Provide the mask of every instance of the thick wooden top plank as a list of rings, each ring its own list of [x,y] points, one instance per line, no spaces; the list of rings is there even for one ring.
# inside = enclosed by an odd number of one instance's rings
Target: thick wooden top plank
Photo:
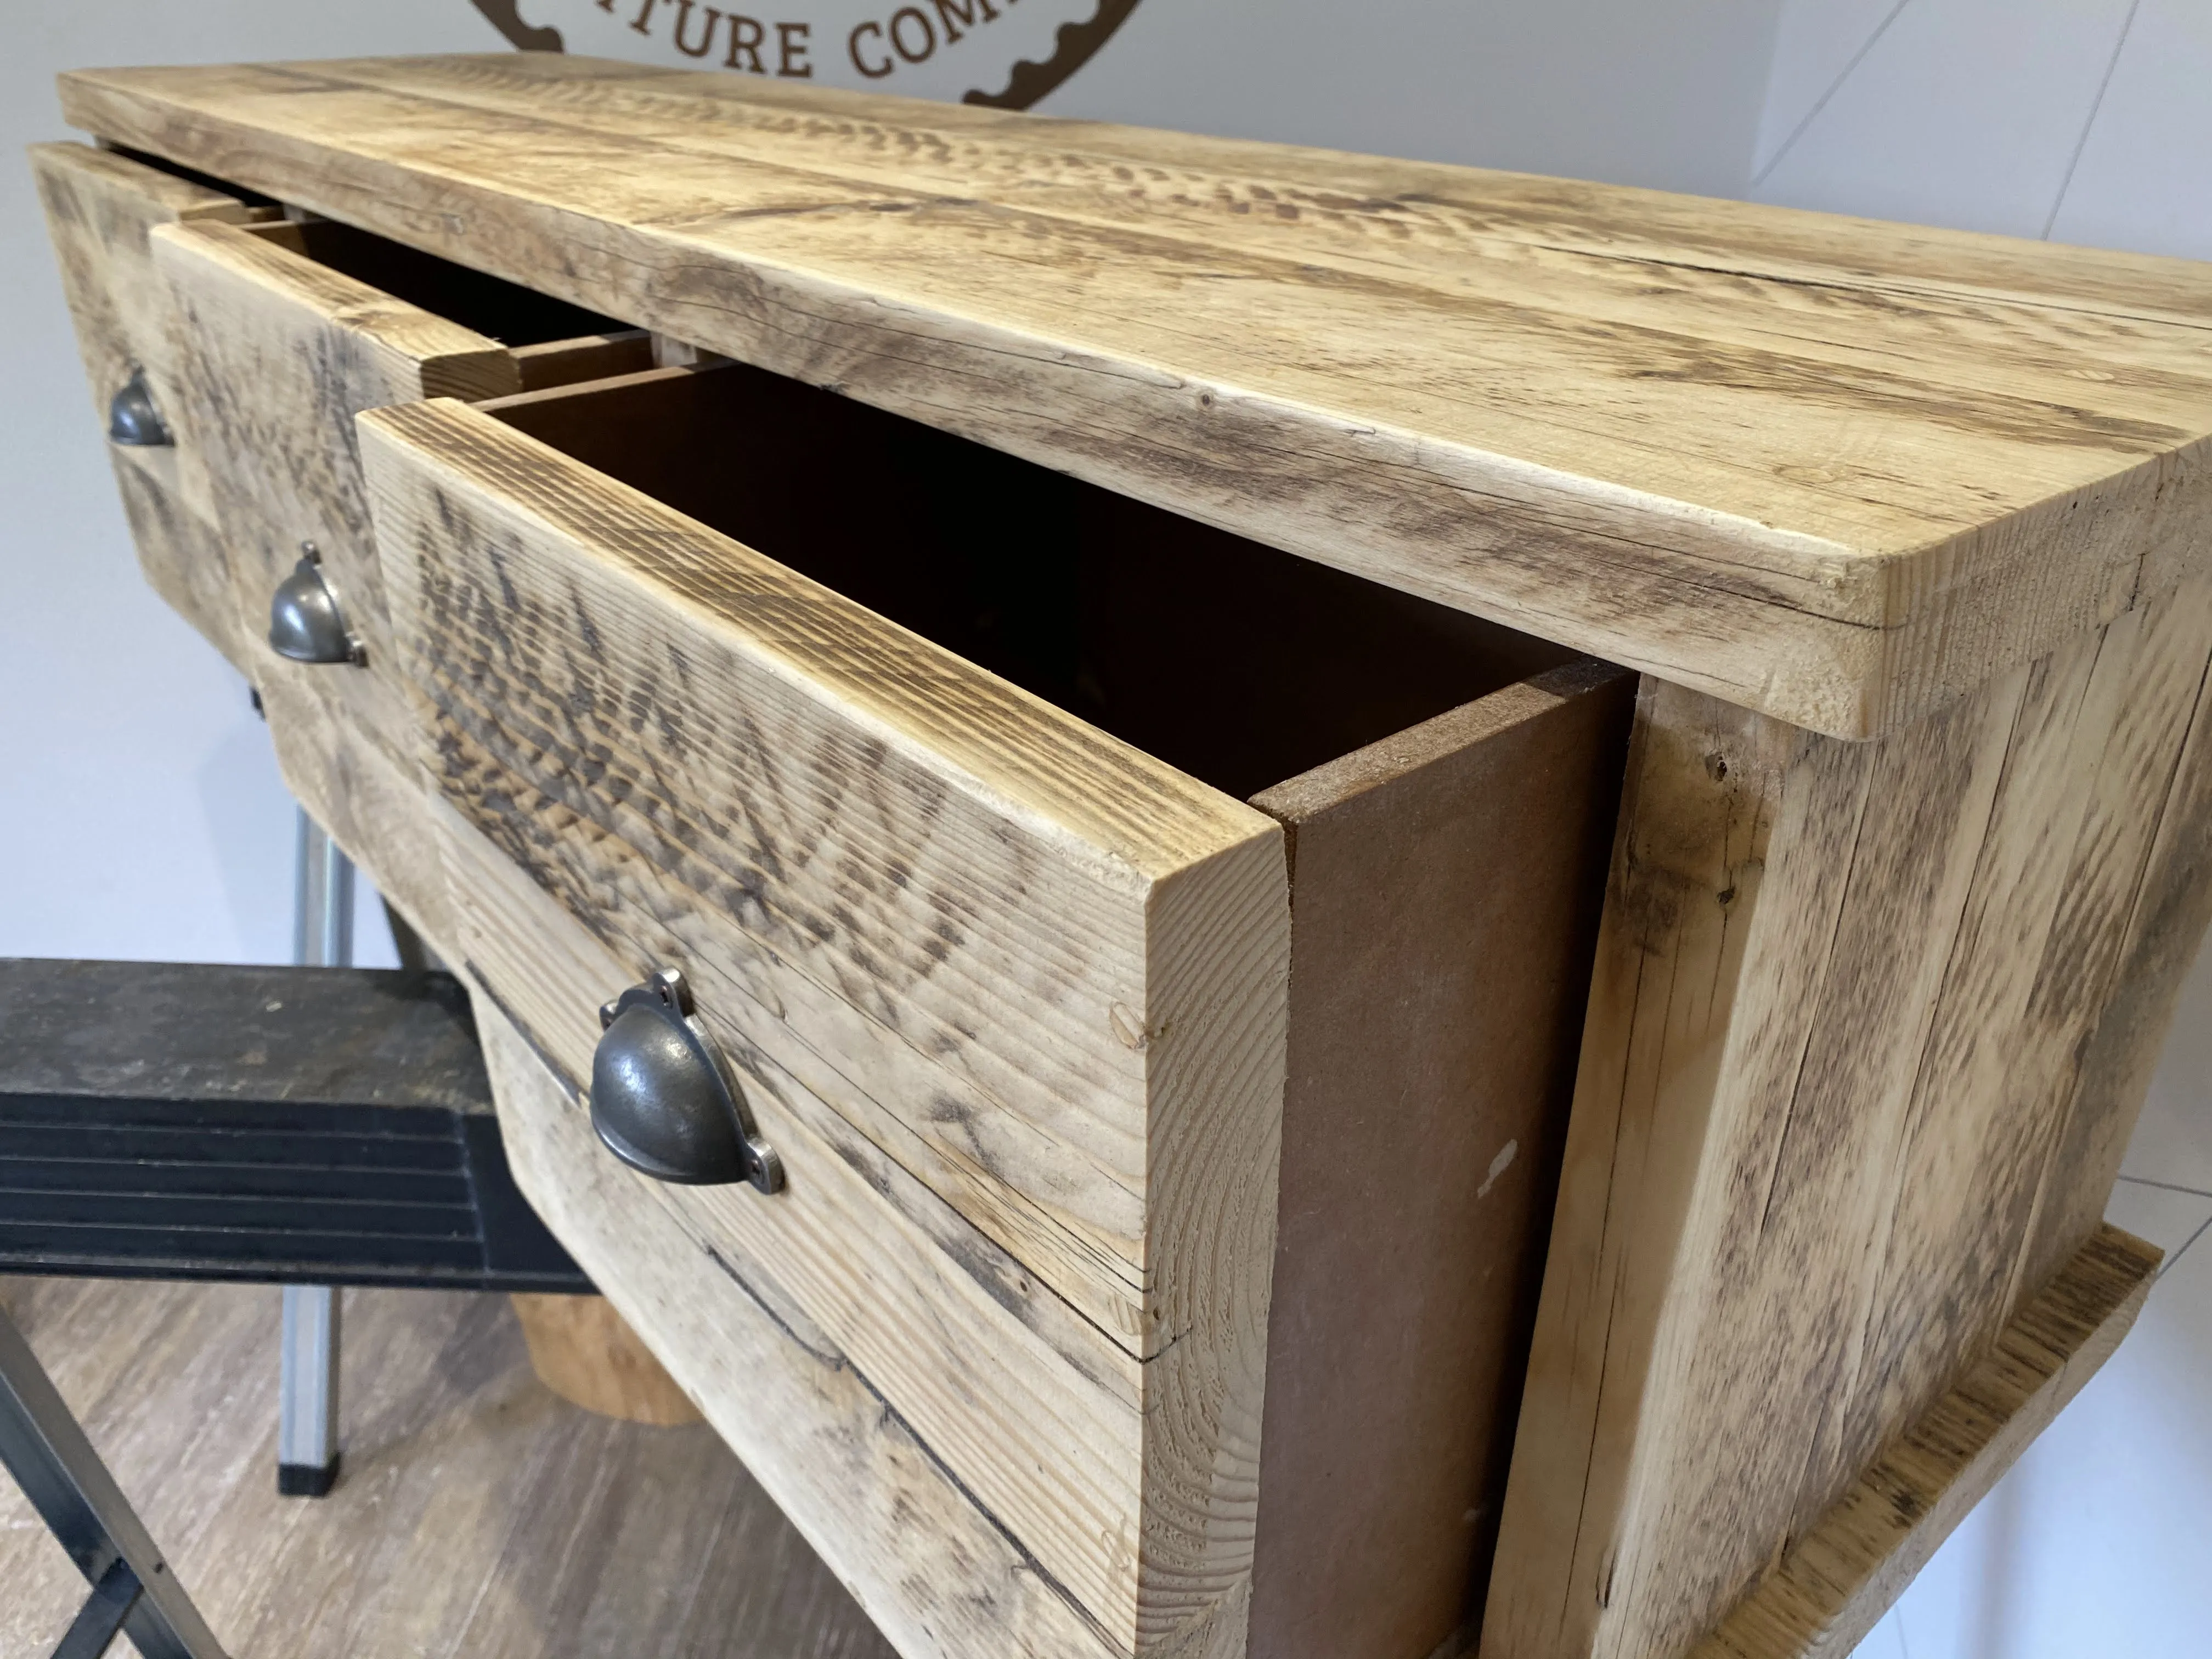
[[[62,77],[69,118],[90,131],[623,318],[905,413],[1278,545],[1839,736],[1872,735],[2132,606],[2203,563],[2212,537],[2212,266],[1498,173],[1143,131],[592,59],[520,55],[82,72]]]

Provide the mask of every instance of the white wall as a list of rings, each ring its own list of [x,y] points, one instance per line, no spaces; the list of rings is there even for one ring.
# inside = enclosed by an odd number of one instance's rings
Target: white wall
[[[62,67],[125,62],[189,62],[410,51],[486,50],[501,45],[492,28],[459,0],[379,0],[373,5],[283,4],[275,0],[74,1],[65,5],[8,8],[0,63],[0,954],[258,962],[289,960],[291,921],[292,812],[243,682],[146,587],[137,572],[21,147],[66,137],[52,81]],[[389,962],[389,937],[366,905],[356,932],[358,960]]]
[[[1048,112],[1717,194],[1742,194],[1778,6],[1771,0],[1144,0],[1102,56],[1042,107]]]
[[[1753,171],[1756,199],[2032,237],[2212,258],[2212,5],[2203,0],[1790,0],[1782,15]]]
[[[1782,204],[2212,259],[2212,0],[1790,0],[1783,11],[1753,169],[1754,197]],[[2112,1360],[1946,1546],[1862,1650],[1863,1659],[2200,1659],[2212,1649],[2212,957],[2192,976],[2110,1214],[2168,1251],[2168,1264],[2136,1330]]]

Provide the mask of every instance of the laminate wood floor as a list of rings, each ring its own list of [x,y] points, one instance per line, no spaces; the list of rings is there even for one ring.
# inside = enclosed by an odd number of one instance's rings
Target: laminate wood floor
[[[264,1287],[0,1279],[0,1305],[9,1309],[234,1659],[660,1659],[664,1656],[732,1656],[733,1659],[890,1659],[891,1651],[849,1595],[708,1427],[651,1428],[603,1419],[567,1404],[536,1382],[513,1313],[502,1297],[369,1290],[345,1292],[342,1385],[343,1475],[332,1495],[317,1502],[275,1495],[278,1292]],[[0,1474],[0,1659],[49,1654],[85,1593],[82,1580],[10,1482]]]

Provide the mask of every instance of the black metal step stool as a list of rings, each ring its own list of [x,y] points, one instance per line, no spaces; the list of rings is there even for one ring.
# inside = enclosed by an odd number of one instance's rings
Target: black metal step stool
[[[591,1283],[538,1220],[512,1182],[463,987],[442,972],[0,959],[0,1273],[588,1294]],[[125,1628],[149,1659],[222,1659],[216,1646],[19,1334],[0,1315],[0,1456],[94,1588],[58,1655],[95,1656]]]

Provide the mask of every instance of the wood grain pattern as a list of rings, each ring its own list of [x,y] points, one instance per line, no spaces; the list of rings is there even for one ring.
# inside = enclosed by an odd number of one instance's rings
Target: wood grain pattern
[[[902,1161],[925,1160],[933,1185],[974,1197],[1041,1274],[1141,1357],[1158,1349],[1170,1314],[1146,1300],[1146,928],[1162,879],[1248,842],[1279,842],[1267,819],[863,612],[859,607],[472,412],[445,407],[395,411],[363,425],[393,580],[408,585],[415,681],[431,694],[444,787],[523,866],[604,933],[690,957],[775,1022],[750,1040],[814,1050],[784,1060],[848,1106]],[[579,611],[599,657],[578,657],[562,643]],[[603,826],[588,843],[564,831],[575,813]],[[560,772],[568,754],[592,757],[592,773]],[[659,704],[666,717],[642,722],[626,710]]]
[[[1262,793],[1255,803],[1284,822],[1291,848],[1292,910],[1289,1053],[1249,1651],[1257,1659],[1425,1659],[1478,1611],[1494,1538],[1557,1176],[1635,681],[1622,670],[1583,661],[1504,689]]]
[[[173,324],[167,296],[152,263],[150,233],[160,225],[197,222],[252,225],[270,220],[276,210],[112,151],[75,143],[48,143],[29,146],[28,155],[57,256],[97,416],[105,428],[111,400],[135,369],[144,369],[156,407],[192,463],[177,481],[189,508],[204,518],[213,512],[204,478],[197,470],[198,443],[177,395]]]
[[[501,890],[496,871],[451,872],[465,958],[494,994],[514,999],[545,975],[541,948],[490,960],[488,936],[537,903],[548,930],[587,922],[601,958],[544,1018],[589,1044],[597,1002],[653,964],[680,961],[762,1088],[805,1118],[763,1122],[793,1167],[792,1193],[772,1204],[699,1194],[720,1225],[806,1263],[800,1298],[956,1470],[1125,1648],[1161,1651],[1240,1596],[1249,1559],[1281,1079],[1287,888],[1273,823],[779,567],[470,410],[442,403],[371,413],[361,422],[386,566],[445,797],[543,892]],[[1124,1255],[1102,1275],[1094,1243],[1042,1250],[1085,1222]],[[768,1242],[827,1201],[837,1224],[777,1247]],[[1006,1210],[1033,1215],[1020,1257],[1000,1257]],[[1121,1297],[1109,1322],[1076,1318],[1054,1291],[1084,1310]],[[859,1249],[868,1272],[840,1280],[838,1260]],[[1096,1228],[1099,1214],[1130,1218],[1123,1238]],[[885,1304],[931,1311],[903,1329]]]
[[[275,1491],[279,1297],[270,1287],[9,1278],[0,1295],[229,1652],[244,1659],[577,1659],[743,1654],[749,1659],[892,1659],[892,1649],[771,1499],[708,1426],[652,1428],[578,1411],[538,1383],[503,1297],[378,1290],[345,1292],[344,1474],[328,1498],[307,1504]],[[82,1578],[9,1481],[0,1480],[0,1654],[49,1655],[85,1595]]]
[[[696,1297],[714,1285],[702,1267],[719,1256],[767,1263],[804,1315],[862,1374],[998,1527],[1019,1541],[1042,1579],[1103,1630],[1117,1612],[1125,1621],[1117,1651],[1127,1651],[1141,1501],[1140,1369],[867,1141],[723,1017],[701,986],[702,1015],[736,1060],[763,1133],[785,1161],[788,1185],[772,1205],[746,1189],[669,1189],[625,1171],[590,1137],[592,1158],[614,1169],[634,1210],[647,1194],[680,1213],[700,1241],[667,1265],[689,1277]],[[641,976],[645,969],[610,953],[456,811],[434,800],[470,976],[580,1099],[599,1030],[592,1000]],[[686,1369],[661,1347],[658,1354],[714,1421],[746,1405],[753,1379],[729,1364]],[[658,1313],[639,1317],[612,1284],[594,1278],[645,1337],[664,1344]],[[563,1208],[518,1176],[540,1211],[557,1217]]]
[[[441,955],[451,954],[443,881],[422,812],[413,715],[403,690],[350,419],[358,410],[432,395],[489,396],[519,389],[519,373],[505,346],[308,258],[277,240],[222,224],[167,227],[155,238],[155,258],[170,299],[178,403],[201,436],[217,517],[224,526],[237,636],[254,643],[254,672],[288,787]],[[300,560],[303,543],[314,544],[352,629],[368,646],[367,666],[298,664],[276,656],[264,643],[270,594]]]
[[[164,448],[109,447],[142,568],[150,585],[234,665],[251,674],[252,656],[238,632],[228,596],[228,574],[201,458],[201,439],[179,392],[168,299],[154,269],[149,238],[155,226],[198,221],[246,224],[273,211],[118,155],[73,143],[33,145],[29,155],[101,428],[106,428],[110,399],[143,368],[154,401],[176,442]]]
[[[2137,1316],[2154,1278],[2160,1253],[2117,1229],[2102,1225],[2047,1285],[2021,1306],[1991,1351],[1872,1465],[1696,1650],[1692,1659],[1843,1659],[1865,1638],[1948,1534],[2109,1357]]]
[[[176,451],[109,445],[109,457],[143,574],[156,594],[189,623],[250,681],[258,667],[257,653],[239,630],[228,562],[222,538],[210,520],[188,507],[179,479],[183,470]]]
[[[488,1062],[512,1164],[522,1188],[674,1375],[689,1382],[714,1426],[843,1580],[905,1659],[957,1659],[991,1651],[1043,1659],[1103,1659],[1118,1650],[1020,1545],[985,1512],[860,1365],[809,1317],[776,1278],[777,1261],[756,1256],[702,1221],[675,1190],[635,1177],[606,1156],[568,1079],[489,998],[478,1002]]]
[[[2107,958],[2094,1021],[2073,1070],[2061,1139],[2049,1166],[2068,1178],[2038,1188],[2024,1279],[2032,1285],[2051,1277],[2066,1260],[2066,1243],[2091,1231],[2100,1221],[2102,1197],[2111,1192],[2177,1007],[2179,990],[2212,922],[2212,886],[2201,875],[2212,863],[2212,674],[2200,686],[2147,866],[2131,895],[2117,959]]]
[[[1876,744],[1838,744],[1673,688],[1646,684],[1638,718],[1556,1223],[1483,1644],[1491,1656],[1685,1653],[1790,1539],[1810,1530],[1889,1441],[1956,1382],[2043,1281],[2058,1224],[2085,1241],[2112,1173],[2067,1148],[2132,1121],[2142,1079],[2085,1065],[2105,1008],[2172,995],[2171,977],[2138,991],[2118,985],[2135,896],[2153,875],[2171,904],[2203,905],[2212,863],[2155,851],[2203,844],[2202,800],[2179,788],[2212,652],[2212,590],[2197,582]]]
[[[2155,596],[2203,563],[2212,414],[2212,281],[2198,265],[1462,169],[1166,135],[615,64],[529,56],[82,73],[64,78],[72,121],[687,341],[900,410],[1281,547],[1464,607],[1813,729],[1858,738],[1891,728]]]

